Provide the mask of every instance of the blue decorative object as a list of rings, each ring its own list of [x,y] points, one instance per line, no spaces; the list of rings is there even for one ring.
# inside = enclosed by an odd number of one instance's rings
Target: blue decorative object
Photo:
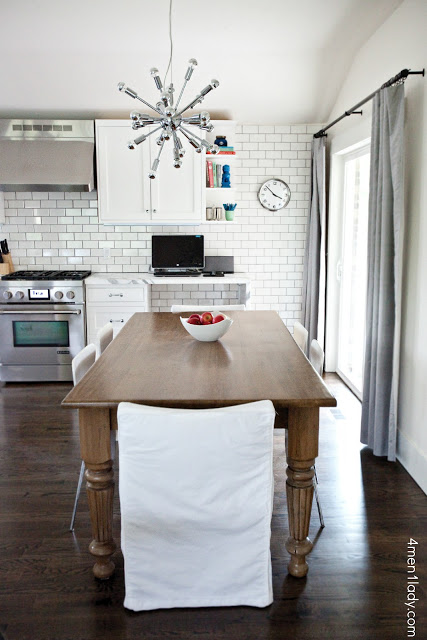
[[[219,146],[220,147],[224,147],[228,146],[227,140],[225,136],[220,136],[218,135],[215,140],[214,144]]]
[[[223,167],[222,180],[221,187],[224,188],[230,188],[230,165],[225,164]]]

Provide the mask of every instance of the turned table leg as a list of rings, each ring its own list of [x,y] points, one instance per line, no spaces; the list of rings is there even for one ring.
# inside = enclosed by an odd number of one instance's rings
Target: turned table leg
[[[311,550],[313,545],[308,536],[313,495],[313,480],[315,459],[318,453],[319,408],[290,408],[288,416],[288,432],[287,473],[286,488],[290,535],[286,543],[286,549],[291,555],[288,567],[289,573],[296,577],[304,577],[308,571],[306,557]]]
[[[112,534],[114,483],[113,463],[111,458],[110,441],[110,409],[80,408],[79,414],[81,455],[86,467],[87,492],[91,519],[93,539],[89,546],[89,551],[97,558],[92,571],[96,577],[102,579],[107,579],[113,574],[115,567],[111,557],[116,548]]]

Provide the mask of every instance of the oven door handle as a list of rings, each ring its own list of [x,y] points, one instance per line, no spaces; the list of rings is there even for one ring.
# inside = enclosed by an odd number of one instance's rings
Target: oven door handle
[[[10,311],[0,311],[0,315],[41,315],[39,314],[46,315],[77,315],[81,314],[81,310],[66,311],[44,310],[38,310],[40,311],[32,310],[22,310]]]

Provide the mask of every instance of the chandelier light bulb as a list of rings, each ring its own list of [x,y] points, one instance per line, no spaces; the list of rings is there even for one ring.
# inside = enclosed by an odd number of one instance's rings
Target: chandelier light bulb
[[[196,59],[192,58],[189,61],[189,65],[186,72],[185,77],[185,81],[187,82],[190,80],[193,73],[195,67],[198,64]]]
[[[129,116],[134,130],[150,125],[157,125],[147,133],[139,136],[127,144],[128,148],[133,150],[150,136],[157,131],[161,132],[156,141],[160,148],[157,156],[148,175],[151,180],[156,178],[161,153],[165,142],[173,138],[174,149],[173,156],[173,165],[176,169],[181,167],[185,151],[177,134],[181,132],[198,154],[207,149],[213,154],[218,153],[220,147],[211,144],[198,136],[193,136],[190,131],[185,131],[185,125],[197,126],[201,131],[211,132],[214,128],[210,121],[210,114],[206,111],[185,117],[183,115],[185,111],[192,109],[198,104],[202,102],[208,93],[219,86],[218,80],[214,79],[196,95],[194,99],[183,108],[178,111],[178,107],[182,96],[188,82],[191,78],[195,68],[198,64],[196,58],[191,58],[188,62],[188,67],[186,71],[183,85],[177,101],[174,106],[174,89],[172,81],[165,91],[157,68],[153,67],[150,71],[160,95],[160,100],[153,106],[142,98],[122,81],[117,86],[119,91],[126,94],[132,98],[137,99],[154,111],[155,115],[132,111]]]
[[[156,86],[159,91],[163,91],[163,87],[161,79],[157,68],[153,67],[150,71],[151,75],[153,78],[155,82]]]

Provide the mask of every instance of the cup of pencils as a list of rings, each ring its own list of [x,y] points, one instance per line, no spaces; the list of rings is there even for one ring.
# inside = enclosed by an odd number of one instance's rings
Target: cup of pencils
[[[234,219],[234,211],[237,206],[237,204],[236,203],[232,204],[230,203],[226,203],[228,204],[223,204],[223,206],[225,210],[225,217],[227,221],[233,221]]]

